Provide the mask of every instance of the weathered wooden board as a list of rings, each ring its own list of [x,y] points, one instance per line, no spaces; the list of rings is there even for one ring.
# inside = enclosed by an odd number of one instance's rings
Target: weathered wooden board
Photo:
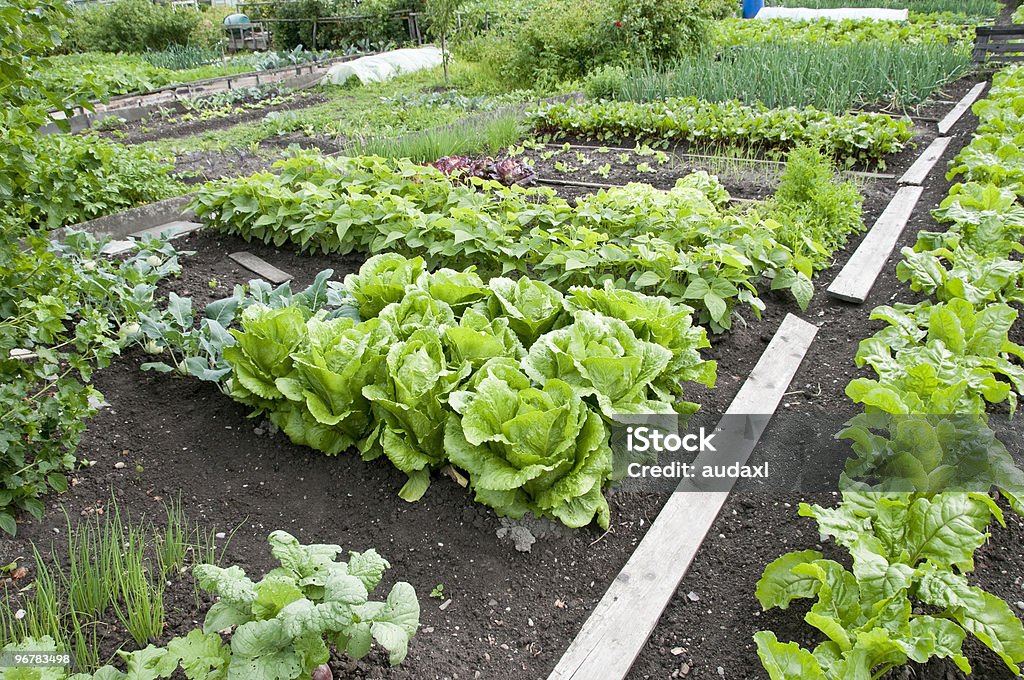
[[[178,220],[146,228],[132,233],[129,236],[133,238],[140,239],[148,237],[162,237],[170,239],[176,238],[201,229],[203,224],[194,222],[182,220]]]
[[[923,192],[923,186],[904,186],[899,189],[885,210],[875,223],[845,266],[826,291],[833,297],[850,302],[862,303],[866,299],[878,276],[884,267]]]
[[[974,86],[961,100],[938,124],[938,131],[940,135],[946,135],[981,95],[987,85],[984,81]]]
[[[900,184],[920,185],[924,183],[928,175],[947,149],[951,140],[951,137],[937,137],[925,150],[899,180]]]
[[[158,237],[162,236],[170,240],[174,239],[201,229],[203,224],[182,220],[176,220],[132,232],[123,238],[109,241],[104,246],[101,252],[106,255],[116,255],[128,252],[135,248],[138,240],[143,239],[148,236]]]
[[[230,254],[229,258],[273,284],[280,284],[293,279],[292,275],[268,263],[262,259],[250,253],[242,251]]]
[[[728,496],[728,491],[707,492],[686,490],[682,489],[671,497],[550,675],[548,680],[620,680],[625,677],[671,599]],[[727,411],[727,415],[759,414],[764,417],[752,419],[753,431],[745,433],[743,450],[732,451],[730,461],[748,458],[789,385],[817,332],[817,327],[791,314],[785,319]]]

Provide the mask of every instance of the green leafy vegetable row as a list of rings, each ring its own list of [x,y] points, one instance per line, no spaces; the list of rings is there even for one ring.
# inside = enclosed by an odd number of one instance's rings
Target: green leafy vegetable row
[[[971,25],[950,21],[941,14],[916,14],[907,22],[881,20],[821,19],[798,21],[787,19],[774,19],[753,21],[731,18],[716,22],[713,32],[713,39],[716,44],[724,46],[739,46],[763,42],[793,42],[835,45],[843,45],[864,43],[873,45],[906,44],[930,44],[963,46],[973,42],[974,29]]]
[[[225,388],[231,396],[265,414],[295,442],[334,455],[356,446],[365,460],[383,456],[410,478],[399,494],[410,502],[421,497],[429,487],[431,472],[449,463],[467,472],[477,500],[517,519],[527,512],[557,519],[575,528],[595,520],[607,529],[610,514],[602,489],[615,476],[607,426],[618,414],[694,412],[698,405],[681,400],[685,381],[714,385],[715,363],[702,359],[699,350],[708,346],[705,330],[692,324],[691,308],[660,298],[613,288],[572,288],[565,296],[541,281],[497,277],[485,283],[473,270],[427,272],[422,259],[386,253],[370,258],[357,274],[346,277],[343,289],[318,278],[319,293],[301,299],[277,296],[280,304],[250,304],[240,315],[240,328],[230,330],[235,342],[222,351],[231,373]]]
[[[806,233],[790,232],[788,243],[781,242],[779,225],[723,211],[728,195],[717,180],[701,172],[682,179],[668,192],[639,184],[603,191],[570,204],[546,189],[525,189],[478,181],[470,185],[454,184],[438,170],[401,161],[392,163],[377,157],[327,158],[305,155],[279,162],[280,175],[265,173],[205,187],[193,202],[197,214],[211,227],[279,246],[288,241],[310,251],[347,253],[356,249],[372,253],[391,251],[424,258],[429,266],[476,267],[485,275],[526,274],[563,289],[573,285],[600,285],[610,280],[618,287],[669,297],[700,309],[700,320],[717,332],[731,327],[736,305],[746,304],[759,314],[764,305],[758,296],[758,284],[768,282],[773,290],[789,290],[804,309],[813,295],[812,276],[822,245],[806,243]]]
[[[671,144],[714,145],[784,151],[802,143],[819,143],[841,163],[881,164],[886,155],[902,151],[913,136],[911,122],[871,113],[837,115],[810,108],[770,109],[762,105],[745,105],[735,101],[718,103],[705,102],[691,97],[645,102],[615,101],[584,101],[542,105],[529,113],[528,120],[537,132],[555,137],[582,137],[603,140],[635,139],[665,145]]]
[[[755,636],[761,661],[772,679],[878,677],[910,661],[924,663],[933,657],[948,658],[966,674],[972,669],[961,647],[968,633],[995,652],[1015,676],[1024,662],[1024,626],[1005,602],[968,582],[975,551],[986,542],[992,519],[1003,525],[1002,512],[987,492],[995,486],[1018,514],[1024,514],[1024,475],[990,426],[986,412],[990,405],[1006,402],[1012,414],[1024,387],[1024,349],[1008,339],[1018,313],[1006,303],[1021,299],[1020,263],[1010,255],[1021,252],[1022,212],[1016,199],[1020,189],[1015,140],[1024,128],[1014,104],[1024,92],[1023,70],[1013,67],[996,76],[990,99],[975,106],[981,122],[973,142],[959,154],[948,177],[966,176],[968,183],[955,185],[934,216],[952,226],[944,233],[922,231],[914,248],[905,248],[896,274],[916,291],[933,297],[918,304],[876,307],[871,316],[889,325],[859,345],[857,366],[870,365],[878,378],[856,378],[847,387],[847,395],[866,409],[837,436],[851,441],[855,453],[842,476],[843,499],[837,508],[801,505],[801,514],[816,519],[820,530],[850,552],[852,571],[814,551],[790,552],[768,566],[756,590],[763,608],[787,608],[795,598],[816,600],[804,620],[826,638],[812,650],[779,641],[773,632],[762,631]]]
[[[372,549],[362,553],[350,552],[348,562],[337,561],[341,546],[320,544],[304,545],[285,531],[274,531],[269,538],[272,553],[280,565],[254,583],[238,565],[224,568],[207,564],[195,566],[195,575],[201,589],[219,597],[207,613],[202,628],[171,639],[165,647],[150,645],[138,651],[117,653],[128,672],[108,664],[91,673],[69,673],[64,667],[10,666],[3,677],[48,680],[153,680],[183,676],[191,680],[226,680],[236,678],[256,680],[295,680],[317,676],[313,672],[329,662],[332,648],[357,659],[367,656],[374,641],[387,651],[390,665],[401,664],[408,652],[408,644],[419,627],[420,607],[413,587],[405,582],[395,583],[384,601],[369,601],[370,594],[377,588],[390,564]],[[16,652],[49,653],[64,652],[50,636],[24,639],[4,646],[0,653],[13,656]],[[230,642],[225,644],[219,632],[232,628]]]

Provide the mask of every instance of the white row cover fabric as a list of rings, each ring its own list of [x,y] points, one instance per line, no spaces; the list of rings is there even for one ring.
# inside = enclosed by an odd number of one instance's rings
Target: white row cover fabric
[[[760,20],[775,19],[811,20],[824,19],[842,20],[847,19],[861,20],[866,19],[894,21],[907,21],[909,17],[909,9],[853,8],[821,9],[773,7],[764,7],[757,14],[755,18]]]
[[[420,48],[401,49],[359,58],[354,60],[333,65],[323,79],[322,84],[344,84],[354,77],[358,78],[362,84],[386,81],[400,74],[409,73],[442,65],[442,51],[433,45]]]

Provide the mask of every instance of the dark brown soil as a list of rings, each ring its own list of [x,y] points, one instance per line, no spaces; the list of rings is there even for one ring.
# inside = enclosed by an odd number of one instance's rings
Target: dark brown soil
[[[114,496],[133,513],[163,513],[157,499],[182,494],[188,514],[206,527],[234,534],[224,560],[258,577],[272,566],[265,538],[274,529],[286,529],[305,542],[335,542],[350,550],[377,549],[394,565],[387,583],[400,578],[415,585],[423,607],[423,626],[403,667],[387,669],[377,654],[360,663],[337,662],[345,678],[492,678],[530,680],[547,675],[654,519],[667,496],[654,493],[612,493],[612,530],[567,530],[544,523],[528,524],[538,541],[524,554],[497,535],[504,523],[449,478],[437,478],[421,501],[410,505],[396,497],[404,476],[382,460],[368,463],[348,454],[331,458],[288,442],[209,384],[138,371],[144,356],[134,350],[95,376],[109,403],[89,425],[78,455],[96,464],[77,473],[73,488],[60,499],[73,518]],[[820,542],[813,524],[796,516],[797,497],[733,494],[629,677],[633,678],[764,678],[750,635],[769,626],[783,638],[809,642],[797,611],[759,614],[753,587],[764,565],[786,550],[814,547]],[[805,314],[782,295],[765,294],[768,307],[761,321],[752,320],[717,339],[709,355],[720,362],[718,387],[690,392],[710,419],[723,412],[787,313],[799,313],[819,326],[819,334],[781,407],[804,418],[810,433],[854,413],[842,389],[859,372],[852,363],[857,343],[878,326],[866,319],[873,305],[912,298],[895,277],[895,257],[888,262],[868,301],[859,307],[831,301],[823,291],[856,246],[854,241],[838,258],[835,266],[816,280],[816,297]],[[225,256],[244,249],[295,275],[296,286],[307,284],[320,269],[332,267],[337,279],[359,267],[361,257],[308,257],[215,234],[196,234],[179,244],[198,253],[185,261],[184,276],[162,289],[194,297],[198,306],[222,296],[252,276]],[[1021,599],[1024,527],[1014,518],[981,553],[975,582],[1012,602]],[[41,522],[26,521],[17,540],[0,536],[0,563],[30,556],[30,541],[46,547],[65,520],[53,506]],[[200,623],[204,607],[197,608],[187,577],[169,588],[168,637]],[[936,171],[900,245],[911,244],[918,229],[935,227],[928,213],[945,195],[949,187]],[[979,678],[1005,678],[998,660],[974,647],[970,651]],[[872,224],[896,186],[890,181],[867,197],[865,222]],[[957,127],[945,162],[963,146],[976,122],[970,116]],[[793,434],[770,428],[761,445],[787,451]],[[440,583],[451,602],[445,609],[426,595]],[[961,677],[942,665],[915,677]],[[910,152],[889,167],[897,173],[911,162]],[[935,134],[927,131],[918,140],[925,145]],[[828,494],[813,499],[830,503]]]

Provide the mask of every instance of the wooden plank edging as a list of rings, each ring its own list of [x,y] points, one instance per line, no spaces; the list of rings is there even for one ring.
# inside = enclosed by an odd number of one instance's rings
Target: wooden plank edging
[[[910,185],[901,187],[865,237],[853,255],[831,284],[827,290],[830,295],[841,300],[858,303],[863,303],[890,256],[923,192],[923,186]]]
[[[980,82],[973,87],[961,100],[938,124],[938,131],[940,135],[946,135],[980,96],[986,87],[987,82]]]
[[[906,184],[919,185],[923,184],[931,170],[946,151],[952,138],[948,137],[937,137],[926,149],[903,175],[898,180],[898,184]]]
[[[673,494],[549,676],[547,680],[620,680],[626,676],[673,596],[728,496],[728,491],[690,491],[690,482],[684,479],[677,493]],[[754,449],[813,341],[819,328],[789,313],[727,410],[725,416],[757,415],[761,418],[747,418],[751,429],[733,442],[737,445],[730,453],[729,461],[746,460]],[[700,454],[694,464],[706,463],[705,454]]]

